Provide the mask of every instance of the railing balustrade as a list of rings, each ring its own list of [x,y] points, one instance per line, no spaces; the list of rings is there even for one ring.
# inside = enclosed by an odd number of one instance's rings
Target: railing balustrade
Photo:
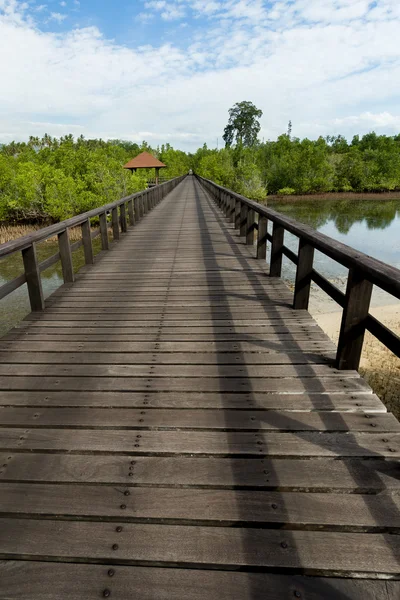
[[[112,228],[113,240],[118,240],[121,233],[127,232],[129,216],[129,226],[135,225],[187,176],[185,175],[166,182],[162,184],[131,195],[114,202],[81,214],[56,224],[44,228],[22,237],[0,245],[0,259],[18,252],[22,253],[24,273],[4,284],[0,288],[0,300],[8,295],[26,283],[28,289],[31,311],[43,311],[45,304],[41,276],[41,272],[61,260],[64,283],[73,282],[75,278],[72,261],[72,253],[83,246],[86,266],[94,263],[94,258],[92,242],[96,237],[101,236],[101,247],[103,251],[109,249],[108,229]],[[36,244],[56,235],[58,239],[58,252],[45,260],[39,263],[37,257]],[[69,234],[70,228],[81,226],[82,238],[74,243],[70,243]],[[99,217],[99,229],[91,231],[90,219]],[[111,213],[111,221],[106,217]]]
[[[369,313],[372,290],[374,285],[400,300],[400,270],[362,253],[282,214],[197,175],[198,180],[215,200],[217,204],[235,224],[235,228],[240,230],[240,236],[246,238],[246,244],[254,245],[254,232],[258,229],[257,250],[257,259],[267,260],[267,241],[271,244],[270,253],[269,274],[273,277],[281,277],[283,255],[297,266],[293,302],[293,308],[297,310],[308,310],[311,285],[312,281],[334,300],[343,310],[337,350],[336,365],[338,369],[358,369],[360,362],[365,332],[367,330],[396,355],[400,357],[400,337],[379,321]],[[349,269],[345,293],[313,268],[315,249]],[[285,246],[284,239],[285,231],[299,238],[298,250],[297,254]],[[272,235],[268,230],[268,221],[272,221]]]

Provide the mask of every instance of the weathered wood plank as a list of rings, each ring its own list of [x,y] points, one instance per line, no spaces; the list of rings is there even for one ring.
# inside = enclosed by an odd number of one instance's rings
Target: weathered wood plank
[[[27,376],[40,377],[46,376],[67,377],[130,377],[197,378],[239,378],[264,379],[297,377],[302,378],[319,378],[331,377],[341,380],[359,378],[358,371],[348,371],[344,374],[328,365],[274,365],[266,364],[258,366],[249,365],[157,365],[149,361],[149,365],[81,365],[73,365],[65,364],[61,365],[17,364],[0,364],[0,376],[14,376],[23,377]]]
[[[400,433],[395,433],[332,433],[310,432],[284,433],[266,432],[251,433],[231,432],[228,436],[226,432],[194,431],[144,431],[139,432],[126,430],[81,430],[0,428],[0,450],[29,451],[53,451],[76,452],[169,455],[216,455],[242,457],[246,456],[297,457],[386,457],[394,459],[400,457]]]
[[[368,459],[348,459],[312,458],[291,460],[256,458],[219,458],[146,456],[57,454],[25,453],[0,453],[0,481],[18,482],[67,483],[85,484],[102,483],[133,486],[191,487],[217,489],[267,489],[285,492],[325,492],[377,494],[381,491],[400,492],[400,464],[398,460]]]
[[[201,380],[202,392],[235,392],[239,390],[246,393],[259,392],[273,392],[302,393],[311,392],[316,393],[370,391],[369,385],[361,378],[319,377],[311,378],[271,378],[267,379],[229,378],[212,379],[189,377],[178,378],[166,377],[100,377],[71,377],[43,376],[39,377],[29,376],[0,376],[0,390],[18,390],[22,391],[35,390],[50,390],[59,389],[65,391],[71,390],[84,391],[141,391],[174,392],[185,391],[190,392],[198,388]]]
[[[123,502],[123,520],[139,522],[226,526],[280,526],[334,531],[394,532],[400,530],[400,496],[387,494],[373,495],[349,494],[344,504],[342,494],[315,493],[311,494],[295,492],[286,493],[266,491],[185,489],[167,488],[153,488],[150,494],[148,487],[62,485],[15,483],[1,483],[0,488],[2,497],[0,516],[53,517],[63,518],[76,517],[83,519],[121,519],[121,502]]]
[[[54,563],[31,561],[11,561],[0,561],[0,594],[8,600],[64,600],[71,598],[71,585],[73,586],[74,600],[98,600],[106,591],[121,600],[131,600],[133,596],[146,600],[153,600],[157,598],[167,598],[171,600],[204,600],[206,594],[207,600],[231,600],[236,597],[245,600],[272,600],[295,597],[313,600],[397,600],[400,592],[400,582],[355,579],[307,577],[296,575],[277,575],[266,573],[248,573],[201,570],[133,567],[111,564],[98,565],[88,564]],[[112,571],[113,579],[109,578]]]
[[[92,353],[80,352],[75,354],[70,352],[51,352],[39,351],[33,352],[0,350],[0,363],[5,364],[9,363],[20,364],[94,364],[98,365],[102,364],[137,365],[145,364],[164,365],[168,364],[173,365],[277,365],[289,364],[294,365],[308,364],[312,365],[325,364],[333,364],[334,354],[327,352],[316,353],[294,352],[289,354],[272,351],[261,353],[244,353],[240,352],[219,354],[207,353],[185,353],[181,352],[171,353],[161,353],[154,354],[136,352],[130,353]]]
[[[316,575],[341,574],[375,577],[400,577],[400,537],[391,535],[303,531],[279,531],[248,528],[208,527],[193,527],[169,525],[151,525],[122,523],[122,535],[116,534],[114,523],[109,523],[14,519],[2,518],[0,524],[3,534],[0,540],[0,556],[7,558],[29,557],[36,560],[51,555],[70,560],[91,559],[107,563],[114,560],[136,565],[192,566],[218,568],[233,568],[250,567],[270,570],[279,568],[285,571]]]
[[[248,393],[232,392],[228,393],[222,390],[218,392],[191,391],[187,392],[153,392],[148,389],[144,392],[122,392],[76,391],[72,393],[67,391],[56,391],[52,390],[44,391],[0,391],[0,405],[7,406],[26,406],[81,407],[85,406],[96,407],[126,407],[172,408],[221,409],[226,410],[231,409],[242,410],[252,409],[290,411],[300,412],[305,411],[374,412],[386,412],[386,408],[376,395],[367,392],[333,393],[292,394],[288,393]]]
[[[311,341],[330,342],[324,333],[314,332],[308,332],[300,330],[292,333],[248,333],[244,332],[240,333],[235,333],[227,331],[223,333],[198,333],[194,330],[189,333],[165,333],[161,331],[160,333],[153,332],[136,334],[132,333],[126,336],[120,335],[119,338],[122,342],[128,340],[132,342],[139,341],[150,341],[154,340],[163,341],[174,341],[178,342],[193,341],[215,342],[224,341],[243,341],[250,340],[261,341],[282,342]],[[30,339],[36,341],[54,341],[63,340],[80,342],[81,341],[107,342],[109,339],[109,330],[102,334],[95,331],[87,334],[72,332],[67,334],[60,332],[53,334],[46,331],[22,330],[14,330],[4,337],[5,340],[13,340]]]
[[[240,430],[299,431],[329,431],[400,432],[400,424],[391,413],[374,414],[366,413],[310,412],[291,412],[234,410],[205,410],[178,409],[170,410],[166,409],[150,410],[113,408],[109,409],[82,408],[78,411],[74,408],[13,408],[0,407],[0,426],[39,427],[119,428],[124,429],[166,429],[177,428],[181,429]]]
[[[45,351],[63,352],[67,351],[78,352],[82,351],[89,352],[117,353],[134,352],[154,352],[210,353],[217,354],[242,352],[247,353],[268,353],[272,351],[288,353],[301,351],[308,352],[331,352],[333,347],[332,342],[318,341],[268,341],[254,340],[250,342],[245,341],[231,342],[206,342],[202,341],[190,342],[173,342],[169,341],[153,342],[140,341],[142,342],[108,341],[106,345],[99,341],[87,341],[83,340],[80,342],[64,340],[62,344],[50,341],[37,341],[26,339],[20,339],[14,341],[0,340],[0,350]]]

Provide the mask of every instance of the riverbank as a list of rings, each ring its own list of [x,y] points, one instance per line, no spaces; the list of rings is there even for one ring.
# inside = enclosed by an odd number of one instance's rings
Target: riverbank
[[[284,195],[272,194],[267,196],[265,203],[274,202],[288,202],[309,201],[309,202],[322,200],[327,201],[350,200],[357,201],[376,200],[381,201],[400,200],[400,191],[392,191],[390,192],[365,192],[361,193],[355,192],[330,192],[320,193],[302,194]]]
[[[27,235],[38,230],[42,229],[47,225],[0,225],[0,244],[2,244]],[[81,237],[81,232],[80,227],[76,227],[69,230],[70,241],[78,241]],[[48,238],[45,242],[52,242],[57,241],[57,236],[53,236],[52,238]]]
[[[394,413],[400,421],[400,359],[395,356],[370,334],[366,333],[360,371],[374,391],[384,403],[388,410]],[[370,313],[396,333],[400,335],[400,302],[391,305],[371,307]],[[332,340],[337,343],[339,333],[342,311],[336,311],[326,313],[310,310],[319,325]]]

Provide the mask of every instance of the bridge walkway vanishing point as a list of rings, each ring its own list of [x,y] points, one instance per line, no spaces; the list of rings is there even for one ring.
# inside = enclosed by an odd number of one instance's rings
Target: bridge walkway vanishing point
[[[392,600],[400,598],[400,481],[399,477],[400,425],[355,371],[337,371],[333,364],[335,347],[305,310],[291,310],[292,295],[281,279],[267,276],[266,262],[254,259],[254,249],[246,245],[198,180],[189,176],[94,265],[82,269],[74,284],[66,284],[51,296],[43,313],[34,313],[0,341],[0,599],[5,600],[89,600],[106,597],[122,600],[267,600],[299,598],[305,600]]]

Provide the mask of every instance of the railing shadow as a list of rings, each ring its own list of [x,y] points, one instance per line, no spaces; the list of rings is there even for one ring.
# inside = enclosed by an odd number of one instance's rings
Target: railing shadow
[[[213,241],[211,236],[206,230],[207,220],[204,205],[220,225],[227,242],[243,267],[243,273],[248,269],[249,259],[247,259],[237,252],[237,242],[231,234],[231,230],[224,221],[215,205],[211,199],[207,192],[203,191],[199,184],[195,182],[194,191],[197,208],[199,221],[204,230],[203,239],[203,250],[213,246]],[[327,581],[325,584],[321,583],[321,598],[330,597],[335,597],[344,600],[349,597],[332,589]],[[290,433],[300,439],[305,438],[309,439],[307,435],[300,431],[295,431],[296,427],[302,425],[295,419],[295,413],[292,412],[285,415],[286,422],[293,425],[294,431]],[[268,411],[256,411],[258,422],[254,421],[254,427],[262,431],[263,424],[268,423]],[[368,496],[364,496],[365,505],[375,520],[378,528],[382,515],[368,501]],[[264,457],[268,457],[268,433],[264,433],[263,435],[256,437],[258,442],[262,440],[260,455]],[[362,487],[362,481],[359,476],[359,472],[352,467],[350,463],[345,461],[346,467],[356,484]],[[323,434],[316,437],[314,441],[319,447],[328,451],[328,455],[330,455],[331,448],[325,443]],[[278,352],[282,349],[281,345],[277,343],[262,340],[262,346]],[[223,375],[221,375],[219,379],[220,392],[222,399],[230,392],[227,389]],[[319,381],[319,387],[313,389],[313,393],[317,393],[326,394],[327,400],[329,397],[320,378]],[[359,446],[360,452],[360,456],[367,454],[372,458],[383,458],[379,453],[367,452],[363,448]],[[262,406],[258,405],[256,393],[250,391],[251,399],[251,408],[262,408]],[[252,541],[246,538],[246,531],[244,528],[243,533],[243,548],[245,553],[247,548]],[[235,445],[234,440],[235,434],[226,432],[228,443],[233,449]],[[290,542],[294,547],[295,543],[289,529],[286,529],[282,540],[292,538]],[[238,511],[245,521],[246,515],[245,507],[240,507],[240,500],[238,500]],[[228,301],[226,303],[226,311],[234,325],[234,321]],[[294,347],[298,344],[294,336],[285,336],[285,340],[290,340]],[[248,283],[254,290],[255,294],[259,292],[251,278],[248,278]],[[377,464],[376,482],[377,486],[381,481],[378,474],[379,470],[379,465]],[[241,366],[243,372],[242,377],[249,376],[245,365]],[[257,346],[260,341],[249,334],[248,341],[253,337],[253,343]],[[223,362],[218,360],[218,356],[222,354],[224,350],[217,350],[216,357],[218,364]],[[391,545],[392,554],[397,557],[397,547]],[[280,505],[284,507],[285,497],[283,493],[280,499]],[[275,313],[268,305],[268,314],[270,318]],[[229,422],[229,418],[227,415],[226,422],[227,428],[234,426]],[[354,444],[357,448],[358,442],[350,432],[348,435],[352,436]],[[299,552],[296,557],[299,564],[301,564],[301,557]],[[224,282],[221,276],[219,283],[223,289]],[[213,322],[217,319],[217,316],[215,313],[212,317]],[[215,271],[219,268],[215,259]],[[224,296],[228,299],[230,296],[230,291]],[[272,473],[278,480],[278,472]],[[210,295],[212,292],[212,286],[215,280],[210,285]],[[205,270],[205,277],[207,278],[209,272]],[[324,413],[320,412],[321,418],[324,419]],[[335,408],[332,403],[330,410]],[[312,367],[310,364],[310,373],[312,373]],[[391,508],[395,508],[393,502]],[[254,598],[256,598],[256,592],[254,592]],[[272,320],[271,327],[274,327]],[[298,347],[299,352],[303,351]],[[293,365],[295,369],[297,365]],[[312,400],[312,393],[310,397]]]

